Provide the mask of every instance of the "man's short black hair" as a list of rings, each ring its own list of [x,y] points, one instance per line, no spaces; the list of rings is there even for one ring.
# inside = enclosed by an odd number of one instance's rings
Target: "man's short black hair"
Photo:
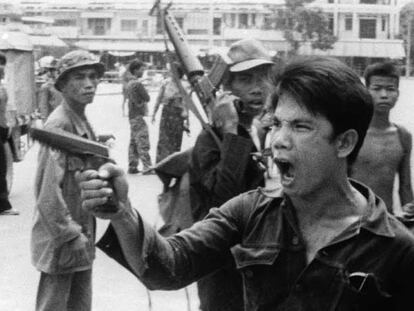
[[[129,65],[129,69],[130,73],[132,73],[133,74],[135,70],[138,70],[145,65],[144,64],[142,61],[136,59],[136,60],[131,61],[131,63]]]
[[[386,62],[380,62],[374,63],[370,65],[365,69],[364,76],[366,86],[369,87],[371,81],[370,80],[372,76],[376,76],[391,77],[396,79],[397,85],[398,87],[400,76],[400,72],[398,68],[393,62],[389,61],[384,61]]]
[[[2,53],[0,53],[0,65],[6,65],[7,61],[6,56]]]
[[[274,74],[275,78],[272,84],[276,87],[271,98],[272,106],[274,110],[277,105],[279,97],[284,94],[291,96],[311,113],[322,115],[333,125],[334,137],[350,129],[355,129],[359,137],[358,141],[353,151],[348,157],[348,165],[354,162],[361,147],[371,120],[373,112],[373,104],[372,99],[368,91],[354,71],[342,62],[333,58],[312,56],[310,57],[298,57],[286,66],[284,70]]]

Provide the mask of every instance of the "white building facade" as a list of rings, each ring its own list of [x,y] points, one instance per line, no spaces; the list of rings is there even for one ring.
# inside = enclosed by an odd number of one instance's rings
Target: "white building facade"
[[[395,59],[402,60],[405,56],[405,52],[403,42],[399,37],[399,15],[403,3],[398,0],[315,0],[311,5],[322,9],[328,15],[333,34],[338,38],[333,49],[325,51],[312,50],[309,44],[303,45],[299,52],[303,54],[323,54],[338,57],[343,59],[349,64],[360,72],[371,62],[380,59]]]
[[[43,0],[20,1],[24,16],[46,16],[54,19],[54,24],[50,27],[51,31],[70,44],[96,52],[108,52],[120,56],[135,53],[150,53],[151,57],[164,51],[163,36],[157,17],[148,15],[154,0],[122,0],[118,1],[66,0],[52,2]],[[284,5],[284,0],[229,0],[225,1],[211,0],[175,0],[169,10],[176,18],[194,51],[202,51],[207,52],[225,48],[235,41],[249,36],[262,40],[267,48],[274,53],[286,52],[289,48],[281,32],[273,29],[274,10]],[[315,0],[310,6],[321,8],[328,15],[332,32],[338,39],[333,49],[326,51],[314,50],[306,43],[302,44],[299,54],[325,54],[342,58],[352,66],[361,67],[374,59],[388,58],[401,59],[405,57],[403,42],[398,39],[400,0]]]

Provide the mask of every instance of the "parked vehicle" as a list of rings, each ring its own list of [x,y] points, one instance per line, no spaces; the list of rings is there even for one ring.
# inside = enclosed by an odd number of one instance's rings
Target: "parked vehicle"
[[[102,79],[103,82],[114,83],[120,83],[121,81],[121,79],[118,71],[106,71],[103,76]]]
[[[11,130],[11,135],[6,146],[6,153],[8,157],[7,181],[10,191],[13,179],[13,162],[21,161],[30,146],[31,142],[28,136],[28,130],[31,123],[37,119],[36,109],[37,107],[36,97],[35,76],[33,46],[28,35],[18,31],[8,31],[0,33],[0,50],[6,56],[7,62],[5,69],[5,77],[4,81],[8,95],[8,101],[6,113],[7,121],[8,125]]]

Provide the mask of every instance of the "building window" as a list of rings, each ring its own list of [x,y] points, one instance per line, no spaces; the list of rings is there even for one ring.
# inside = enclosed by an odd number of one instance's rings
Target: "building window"
[[[244,28],[242,29],[248,28],[248,14],[244,13],[240,13],[242,14],[239,14],[239,23],[238,28]]]
[[[184,20],[184,18],[182,17],[175,17],[175,19],[181,30],[183,30]]]
[[[149,30],[149,25],[148,20],[143,20],[142,23],[142,27],[141,34],[144,36],[148,36]]]
[[[137,20],[121,20],[121,31],[126,32],[135,32],[137,29]]]
[[[236,15],[235,13],[231,13],[230,16],[230,27],[234,28],[236,25]]]
[[[345,19],[345,30],[348,31],[352,31],[353,25],[353,21],[352,16],[346,16]]]
[[[377,4],[377,1],[379,0],[360,0],[360,3],[363,4]]]
[[[161,17],[158,15],[157,14],[156,21],[156,34],[163,34],[163,25],[162,27],[163,23]]]
[[[329,13],[328,18],[328,28],[329,30],[333,35],[334,31],[334,18],[331,13],[330,15]]]
[[[55,19],[54,24],[54,26],[65,27],[76,26],[76,24],[77,24],[75,19]]]
[[[359,35],[360,39],[375,39],[376,37],[376,20],[374,19],[360,19],[360,33]]]
[[[269,14],[265,14],[263,20],[263,27],[261,27],[265,30],[275,29],[275,20],[274,16],[273,16]]]
[[[208,30],[206,29],[188,29],[187,32],[188,35],[206,35],[208,34]]]
[[[387,21],[385,16],[384,15],[381,19],[381,28],[382,32],[385,32],[386,30]]]
[[[214,17],[213,22],[213,34],[216,35],[221,35],[221,22],[222,22],[220,17]]]
[[[334,0],[328,0],[328,3],[334,3]]]
[[[251,15],[251,26],[255,27],[256,25],[256,14],[254,13],[252,14]]]
[[[111,21],[110,19],[100,18],[92,18],[88,19],[88,29],[92,30],[92,34],[97,36],[106,34],[108,29],[111,27]]]

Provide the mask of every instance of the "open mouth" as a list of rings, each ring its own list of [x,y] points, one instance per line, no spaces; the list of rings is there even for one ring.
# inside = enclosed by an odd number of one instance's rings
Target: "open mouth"
[[[292,163],[287,160],[283,159],[274,159],[274,162],[277,166],[280,172],[282,184],[287,185],[294,181],[294,167]]]

